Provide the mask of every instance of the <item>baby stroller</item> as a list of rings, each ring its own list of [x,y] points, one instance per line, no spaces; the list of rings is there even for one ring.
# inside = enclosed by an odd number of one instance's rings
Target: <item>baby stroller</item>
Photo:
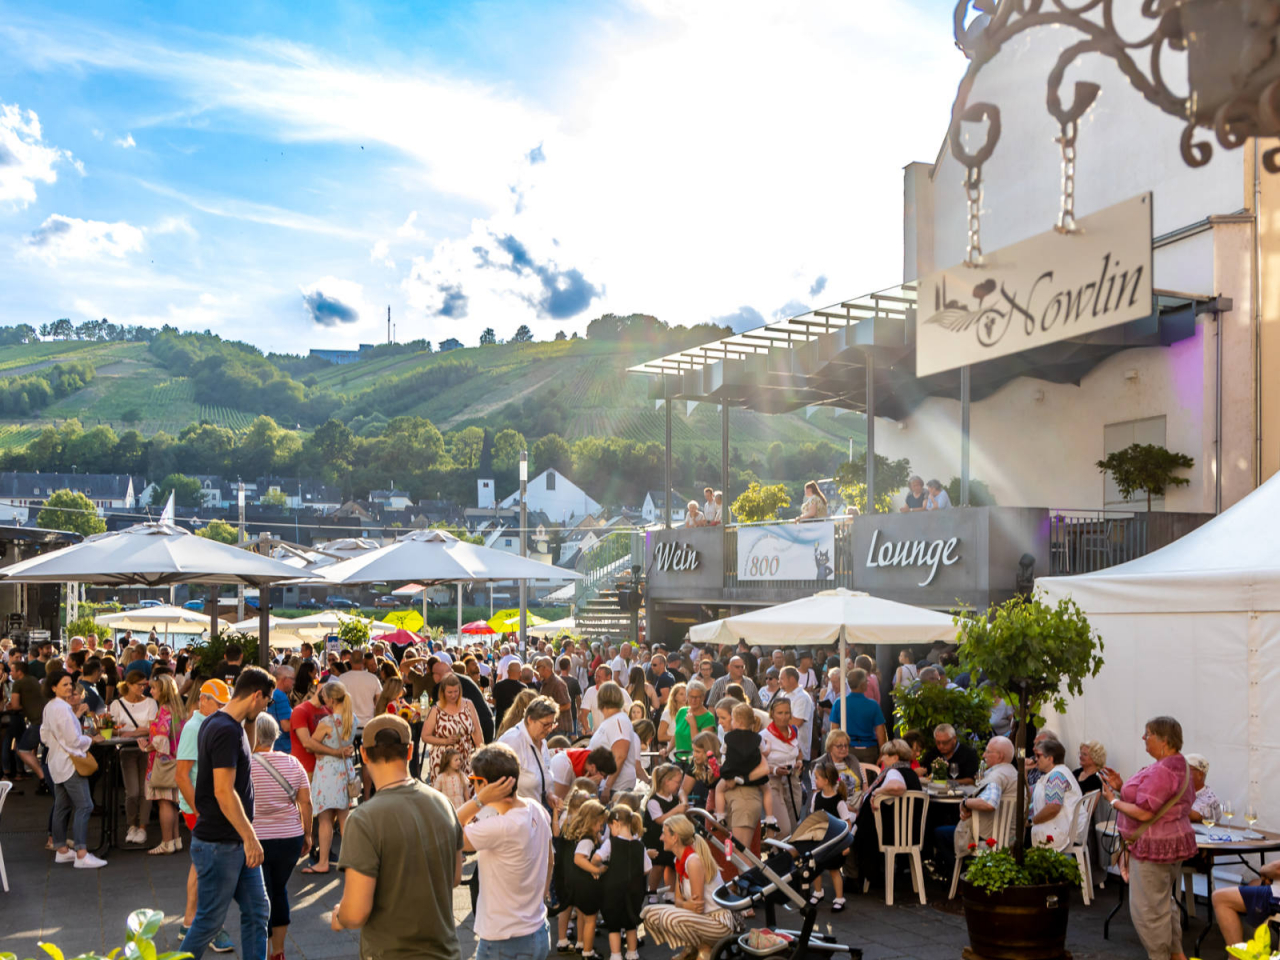
[[[712,899],[720,906],[736,913],[755,907],[764,907],[767,928],[785,940],[774,947],[758,948],[749,945],[753,930],[725,937],[712,949],[711,960],[743,960],[750,957],[785,957],[789,960],[803,960],[807,952],[824,954],[848,953],[851,960],[861,960],[862,950],[838,943],[831,936],[814,931],[818,907],[809,902],[813,881],[828,869],[838,869],[853,829],[851,825],[820,811],[805,818],[786,841],[764,840],[761,845],[768,848],[765,860],[736,844],[726,843],[733,835],[708,812],[695,808],[688,811],[701,825],[708,844],[742,872],[712,892]],[[799,911],[803,919],[801,930],[779,930],[776,926],[776,908],[779,904]]]

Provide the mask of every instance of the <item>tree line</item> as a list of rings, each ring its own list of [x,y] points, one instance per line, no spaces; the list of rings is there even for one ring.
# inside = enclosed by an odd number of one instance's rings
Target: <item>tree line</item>
[[[0,378],[0,415],[15,417],[28,415],[39,411],[49,404],[81,389],[94,379],[95,371],[91,363],[84,360],[69,360],[22,375]]]

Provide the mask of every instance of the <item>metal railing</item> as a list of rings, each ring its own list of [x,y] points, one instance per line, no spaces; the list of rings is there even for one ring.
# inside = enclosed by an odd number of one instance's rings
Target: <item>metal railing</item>
[[[644,563],[644,533],[633,530],[619,530],[610,533],[582,552],[575,563],[575,569],[583,578],[575,582],[574,608],[579,609],[584,604],[595,597],[606,583],[610,583],[632,566]]]
[[[1143,556],[1148,552],[1148,525],[1146,515],[1128,511],[1086,510],[1056,510],[1050,510],[1050,540],[1051,568],[1054,575],[1081,574],[1103,569]]]

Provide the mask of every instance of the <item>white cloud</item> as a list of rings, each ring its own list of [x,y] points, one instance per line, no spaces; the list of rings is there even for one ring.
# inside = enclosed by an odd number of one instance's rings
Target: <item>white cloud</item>
[[[29,255],[39,258],[52,266],[64,261],[82,261],[108,259],[124,259],[129,253],[141,250],[145,242],[142,230],[125,222],[110,223],[102,221],[86,220],[54,214],[47,218],[42,225],[28,236],[23,249]]]
[[[380,263],[389,268],[395,269],[396,265],[395,260],[390,256],[388,240],[380,239],[375,242],[370,251],[370,260],[376,263]]]
[[[130,132],[125,137],[117,139],[113,141],[116,146],[127,149],[136,147],[136,143]]]
[[[83,168],[70,152],[44,144],[38,115],[32,110],[23,111],[18,105],[0,103],[0,204],[7,204],[17,209],[25,208],[36,200],[36,182],[53,183],[57,178],[56,166],[61,162],[69,162],[83,175]]]
[[[361,238],[367,235],[318,218],[269,205],[229,198],[204,198],[192,196],[165,185],[138,180],[139,185],[157,194],[179,201],[199,211],[224,218],[236,219],[298,231],[318,233],[346,238]]]
[[[426,234],[422,230],[415,226],[419,213],[415,210],[408,215],[403,225],[397,229],[396,236],[400,238],[421,240],[426,238]]]
[[[194,239],[200,235],[185,216],[169,216],[161,219],[148,231],[157,235],[184,234]]]

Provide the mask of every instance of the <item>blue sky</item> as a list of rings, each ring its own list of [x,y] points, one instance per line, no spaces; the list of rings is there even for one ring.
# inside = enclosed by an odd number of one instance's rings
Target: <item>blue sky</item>
[[[526,322],[540,339],[579,329],[599,313],[644,311],[678,324],[730,317],[741,326],[891,284],[901,278],[901,166],[936,156],[963,60],[950,41],[950,4],[917,0],[822,0],[792,5],[712,0],[635,0],[624,3],[0,3],[0,242],[10,247],[0,271],[0,322],[37,324],[63,316],[204,329],[290,353],[384,338],[388,304],[400,339],[456,337],[470,344],[490,325],[504,338]]]

